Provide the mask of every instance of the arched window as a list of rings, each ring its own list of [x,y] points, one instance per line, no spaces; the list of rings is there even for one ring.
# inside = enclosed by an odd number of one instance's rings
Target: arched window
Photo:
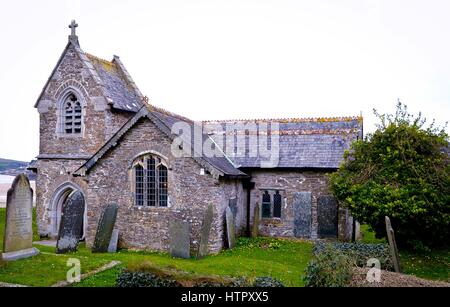
[[[139,158],[139,162],[134,166],[135,194],[135,206],[149,206],[166,207],[168,204],[168,170],[159,156],[152,155],[146,155]]]
[[[162,206],[167,206],[168,193],[167,184],[167,169],[164,165],[160,165],[158,168],[159,178],[159,187],[158,191],[159,195],[159,205]]]
[[[266,217],[267,218],[271,216],[271,197],[267,190],[266,190],[263,195],[262,198],[262,217]]]
[[[261,216],[264,218],[282,218],[282,212],[283,208],[282,207],[283,199],[282,195],[285,192],[282,190],[266,189],[268,190],[263,190],[262,197],[262,211]]]
[[[61,118],[61,129],[63,133],[68,134],[81,134],[82,130],[82,109],[81,104],[76,95],[72,93],[69,93],[64,100],[62,106],[61,113],[62,111]]]
[[[136,205],[141,206],[143,205],[144,201],[144,168],[140,165],[136,165],[135,168],[135,193]]]
[[[281,218],[281,210],[282,198],[278,190],[276,190],[276,192],[274,196],[274,204],[273,217],[280,218]]]

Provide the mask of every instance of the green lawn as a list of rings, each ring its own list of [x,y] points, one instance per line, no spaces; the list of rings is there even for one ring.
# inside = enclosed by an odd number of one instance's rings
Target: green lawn
[[[402,269],[404,273],[409,274],[428,279],[439,280],[450,282],[450,250],[433,251],[430,253],[422,253],[406,251],[401,250],[399,253],[400,255]]]
[[[199,274],[228,276],[233,277],[243,276],[247,277],[270,276],[280,279],[287,286],[303,286],[302,277],[307,264],[312,256],[312,243],[296,240],[265,238],[250,239],[246,238],[241,238],[234,249],[224,251],[217,255],[209,256],[201,260],[189,259],[174,259],[165,253],[127,251],[123,250],[113,254],[93,254],[82,244],[76,254],[56,255],[52,247],[36,245],[42,253],[35,257],[7,263],[0,263],[0,281],[35,286],[49,286],[66,278],[66,273],[69,268],[65,265],[69,258],[76,258],[80,260],[82,273],[90,271],[114,260],[118,260],[122,262],[120,266],[87,278],[74,286],[102,287],[115,285],[115,280],[121,269],[131,263],[143,261],[150,261],[157,265],[174,267],[178,269]],[[449,281],[450,264],[450,251],[442,251],[422,254],[400,251],[403,272],[425,278]],[[367,227],[363,225],[364,243],[376,243],[380,242]],[[0,244],[3,240],[5,209],[0,209]]]
[[[167,253],[121,251],[114,254],[93,254],[82,243],[77,253],[68,255],[54,255],[54,248],[36,245],[42,253],[32,258],[0,264],[0,281],[35,286],[48,286],[66,278],[66,273],[69,268],[65,265],[68,258],[76,258],[80,260],[82,273],[92,270],[113,260],[118,260],[122,262],[122,268],[131,262],[150,261],[157,265],[175,267],[181,270],[201,274],[208,274],[234,277],[243,276],[249,277],[270,276],[280,279],[286,286],[302,286],[302,278],[304,270],[311,257],[312,243],[303,241],[293,240],[263,238],[251,239],[243,238],[238,241],[236,248],[224,251],[217,255],[209,256],[201,260],[191,259],[173,259]],[[116,268],[96,275],[82,281],[78,286],[114,286],[116,278],[120,268]],[[0,209],[0,237],[3,238],[4,224],[4,209]]]
[[[67,269],[66,264],[67,258],[76,258],[80,260],[82,272],[86,272],[114,260],[120,260],[125,267],[129,262],[149,261],[157,265],[174,267],[188,272],[236,277],[241,276],[253,277],[262,276],[270,276],[280,279],[288,286],[301,286],[303,272],[311,256],[312,243],[287,240],[258,238],[251,240],[244,239],[238,241],[241,245],[232,250],[228,250],[214,256],[209,256],[202,260],[190,259],[174,259],[165,253],[123,251],[113,254],[93,254],[82,244],[77,253],[68,255],[54,255],[54,248],[35,245],[44,253],[32,258],[7,263],[0,267],[0,281],[38,286],[48,286],[64,279]],[[114,269],[99,274],[82,281],[81,286],[114,286],[119,269]],[[271,242],[276,247],[270,247]]]
[[[450,250],[436,250],[428,253],[422,252],[416,252],[405,250],[399,250],[401,268],[404,273],[414,275],[423,278],[450,282]],[[368,243],[385,243],[386,239],[376,239],[373,231],[371,231],[369,225],[361,225],[361,230],[363,238],[361,242]]]

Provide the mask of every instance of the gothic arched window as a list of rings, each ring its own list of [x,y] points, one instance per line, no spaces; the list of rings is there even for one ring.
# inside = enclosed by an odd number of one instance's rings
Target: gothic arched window
[[[140,165],[136,165],[135,168],[135,193],[136,205],[138,206],[142,206],[144,202],[144,168]]]
[[[267,190],[266,190],[262,196],[262,217],[266,217],[267,218],[271,216],[271,197]]]
[[[61,127],[62,132],[66,134],[81,134],[82,130],[82,109],[81,104],[76,95],[71,93],[66,96],[63,102],[62,106]]]
[[[281,212],[282,198],[278,190],[277,190],[274,196],[274,202],[273,217],[280,218],[281,218]]]
[[[282,207],[283,199],[282,194],[284,194],[284,190],[267,189],[269,190],[263,190],[262,197],[262,211],[261,216],[264,218],[276,218],[280,219],[282,216],[282,212],[283,208]]]
[[[135,196],[135,206],[149,206],[166,207],[168,204],[168,168],[158,156],[149,154],[139,158],[139,162],[134,166]]]

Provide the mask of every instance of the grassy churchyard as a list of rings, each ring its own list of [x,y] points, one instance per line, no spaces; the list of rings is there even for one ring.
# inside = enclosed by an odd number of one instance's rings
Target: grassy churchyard
[[[243,239],[239,240],[236,248],[201,260],[189,259],[174,259],[165,253],[126,251],[122,250],[113,254],[93,254],[82,243],[77,253],[73,254],[55,255],[55,248],[41,245],[35,245],[42,253],[36,257],[0,264],[0,282],[3,282],[33,286],[49,286],[66,279],[66,273],[69,268],[65,264],[69,258],[79,258],[81,265],[81,274],[85,273],[115,260],[122,261],[120,266],[100,273],[81,281],[77,286],[114,286],[117,275],[121,268],[133,263],[149,261],[157,265],[174,267],[189,272],[235,277],[242,276],[253,277],[269,275],[279,279],[288,286],[302,286],[302,274],[311,256],[312,243],[300,241],[261,238],[253,240]],[[0,209],[0,243],[2,243],[5,217],[5,209]]]
[[[287,286],[302,286],[304,271],[309,261],[312,257],[312,243],[306,241],[282,239],[262,238],[252,239],[240,238],[235,249],[224,251],[217,255],[209,256],[202,260],[190,259],[173,259],[166,253],[147,252],[122,250],[113,254],[94,254],[82,244],[77,253],[60,255],[55,254],[55,247],[34,244],[42,253],[37,256],[8,263],[0,262],[0,282],[26,285],[31,286],[50,286],[66,279],[66,273],[69,268],[66,261],[70,258],[76,258],[80,260],[82,274],[93,270],[109,263],[114,260],[122,262],[118,266],[91,276],[71,286],[104,287],[115,286],[116,279],[122,268],[146,261],[162,267],[169,267],[198,274],[237,277],[243,276],[251,278],[261,276],[271,276],[280,280]],[[422,254],[401,251],[401,261],[405,273],[428,279],[450,281],[450,251],[444,251]],[[370,243],[379,242],[367,228],[363,227],[364,242]],[[3,207],[0,211],[0,246],[2,246],[5,216],[5,211]]]

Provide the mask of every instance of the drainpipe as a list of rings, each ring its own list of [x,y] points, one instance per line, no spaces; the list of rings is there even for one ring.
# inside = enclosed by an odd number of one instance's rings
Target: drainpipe
[[[250,217],[251,213],[251,190],[254,188],[255,184],[254,182],[249,181],[245,181],[243,184],[244,188],[246,188],[247,193],[246,216],[246,235],[247,237],[251,237]]]

